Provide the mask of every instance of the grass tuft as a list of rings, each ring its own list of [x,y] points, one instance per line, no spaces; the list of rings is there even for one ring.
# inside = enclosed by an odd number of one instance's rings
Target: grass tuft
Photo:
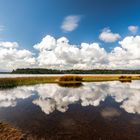
[[[120,76],[119,79],[119,81],[124,82],[131,82],[132,81],[132,77],[130,76]]]
[[[83,78],[84,77],[78,76],[66,75],[68,76],[64,76],[60,77],[59,81],[61,82],[62,81],[70,81],[73,82],[71,81],[77,82],[75,81],[80,82],[82,82]]]

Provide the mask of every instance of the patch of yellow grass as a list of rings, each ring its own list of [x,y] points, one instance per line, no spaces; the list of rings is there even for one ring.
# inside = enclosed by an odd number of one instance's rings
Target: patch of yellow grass
[[[39,77],[25,77],[9,78],[0,78],[0,88],[10,88],[23,85],[31,85],[35,84],[52,83],[73,83],[88,82],[92,82],[109,81],[117,81],[117,80],[119,81],[124,80],[122,81],[127,80],[140,80],[140,76],[138,75],[127,76],[115,75],[89,75],[91,76],[85,75],[80,75],[82,76],[76,75],[65,75],[63,76],[47,76],[41,77],[43,76]]]

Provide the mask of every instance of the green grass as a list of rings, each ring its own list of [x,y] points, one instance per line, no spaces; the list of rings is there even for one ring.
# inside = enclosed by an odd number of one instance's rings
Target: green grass
[[[140,76],[136,75],[129,76],[113,75],[95,75],[91,76],[85,75],[86,76],[71,75],[67,75],[65,76],[55,76],[33,77],[25,77],[9,78],[0,78],[0,87],[1,89],[17,87],[17,86],[28,85],[40,84],[47,83],[56,83],[65,85],[66,84],[70,84],[86,82],[92,82],[109,81],[122,81],[122,82],[134,80],[140,80]]]

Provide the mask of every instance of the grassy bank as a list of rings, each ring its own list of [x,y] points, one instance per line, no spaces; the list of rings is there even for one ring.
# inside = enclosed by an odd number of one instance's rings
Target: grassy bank
[[[3,88],[10,88],[23,85],[32,85],[36,84],[51,83],[73,83],[88,82],[92,82],[109,81],[116,81],[118,80],[122,82],[128,81],[130,82],[132,80],[140,80],[140,76],[138,75],[127,76],[115,75],[99,75],[95,76],[97,75],[90,76],[86,75],[85,76],[81,75],[83,76],[73,75],[69,75],[65,76],[50,76],[46,77],[48,76],[40,77],[25,77],[9,78],[0,78],[0,86],[1,90]]]

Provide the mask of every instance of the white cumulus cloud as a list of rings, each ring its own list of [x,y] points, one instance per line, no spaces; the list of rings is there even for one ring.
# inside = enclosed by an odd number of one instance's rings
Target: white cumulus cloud
[[[81,18],[81,16],[73,15],[72,15],[65,17],[65,18],[61,26],[61,29],[65,32],[70,32],[74,30],[78,27],[78,24]]]
[[[41,51],[46,50],[44,49],[50,50],[54,48],[55,48],[56,44],[56,42],[55,38],[49,35],[47,35],[47,36],[43,38],[41,42],[35,45],[34,46],[35,49],[39,49]]]
[[[33,67],[31,66],[35,65],[35,61],[36,61],[34,57],[33,58],[33,53],[28,50],[24,49],[19,49],[19,46],[17,42],[0,42],[0,69],[3,70],[3,69],[8,71],[11,70],[18,68],[22,68]]]
[[[0,47],[11,48],[17,48],[19,46],[17,42],[10,42],[6,41],[8,42],[0,42]]]
[[[99,39],[105,42],[112,43],[110,42],[114,42],[120,39],[121,37],[118,33],[114,33],[108,28],[107,28],[103,29],[103,30],[99,36]]]
[[[110,67],[115,68],[136,68],[136,69],[140,68],[140,36],[129,36],[127,37],[126,37],[121,41],[119,43],[120,46],[114,48],[111,53],[108,54],[109,57]]]
[[[128,30],[134,34],[137,33],[137,32],[139,28],[138,26],[130,25],[132,26],[128,26]]]
[[[10,70],[18,68],[30,68],[35,67],[39,68],[58,69],[140,69],[140,36],[126,36],[125,38],[118,42],[118,46],[114,47],[110,52],[108,52],[103,48],[101,47],[99,43],[94,42],[90,43],[83,42],[77,45],[78,44],[71,44],[69,40],[65,37],[61,37],[57,39],[52,36],[48,35],[47,35],[38,43],[33,46],[33,48],[37,50],[35,56],[33,52],[32,52],[26,49],[21,49],[18,44],[17,42],[0,42],[0,70]]]
[[[55,39],[50,36],[46,36],[42,41],[34,46],[35,49],[39,50],[39,53],[37,58],[37,62],[40,67],[45,67],[61,69],[73,69],[71,68],[79,69],[102,68],[104,68],[105,63],[107,63],[107,53],[104,48],[101,48],[98,43],[90,43],[92,44],[86,43],[81,43],[80,47],[77,45],[71,45],[66,37],[62,37],[58,39]],[[47,42],[47,39],[48,40],[50,41]]]

